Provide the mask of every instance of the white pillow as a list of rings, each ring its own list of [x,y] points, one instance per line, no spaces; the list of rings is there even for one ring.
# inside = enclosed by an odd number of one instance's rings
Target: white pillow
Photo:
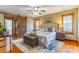
[[[55,32],[56,32],[55,28],[52,28],[52,31]]]

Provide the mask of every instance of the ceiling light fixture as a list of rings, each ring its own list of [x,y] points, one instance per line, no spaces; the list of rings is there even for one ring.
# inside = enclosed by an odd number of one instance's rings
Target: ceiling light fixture
[[[33,11],[32,14],[37,15],[41,15],[40,10],[39,12],[39,7],[33,7]]]
[[[45,12],[46,12],[46,10],[41,8],[40,6],[34,5],[32,6],[30,6],[28,10],[27,8],[26,11],[30,12],[34,15],[36,15],[34,16],[40,15]]]

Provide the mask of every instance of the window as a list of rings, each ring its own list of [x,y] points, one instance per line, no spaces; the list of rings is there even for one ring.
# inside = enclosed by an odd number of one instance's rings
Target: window
[[[63,31],[68,34],[73,34],[74,32],[74,23],[73,22],[74,18],[74,14],[73,13],[71,14],[63,15]]]
[[[40,22],[40,20],[36,20],[36,30],[39,30]]]

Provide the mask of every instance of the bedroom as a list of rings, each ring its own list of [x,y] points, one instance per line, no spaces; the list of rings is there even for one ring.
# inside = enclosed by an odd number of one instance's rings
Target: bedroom
[[[12,28],[13,33],[12,31],[13,35],[12,37],[13,39],[11,40],[15,42],[12,42],[14,46],[13,45],[12,50],[10,49],[11,51],[9,52],[16,52],[14,53],[21,52],[19,53],[24,52],[25,52],[29,53],[27,52],[35,53],[39,52],[42,53],[40,52],[48,53],[55,52],[53,53],[64,52],[79,52],[78,50],[77,50],[79,46],[77,45],[79,44],[78,41],[79,33],[77,32],[79,32],[78,28],[79,28],[78,24],[79,12],[79,6],[75,5],[77,6],[67,6],[69,5],[65,6],[62,5],[58,6],[59,5],[55,6],[56,5],[52,6],[48,5],[50,6],[45,7],[47,6],[41,6],[42,9],[42,7],[44,8],[48,8],[46,12],[42,12],[43,15],[39,16],[36,16],[36,18],[33,14],[31,18],[31,16],[29,16],[30,13],[27,12],[30,12],[26,10],[27,14],[28,13],[28,16],[20,16],[22,15],[26,15],[26,14],[22,14],[18,13],[17,12],[18,9],[16,9],[16,12],[14,8],[10,9],[12,6],[7,6],[5,9],[5,6],[3,7],[0,6],[1,10],[1,14],[0,14],[2,18],[0,21],[4,26],[4,21],[2,21],[2,19],[4,20],[5,18],[8,19],[13,19],[13,30]],[[33,47],[33,48],[28,45],[25,48],[25,43],[24,46],[22,43],[21,45],[21,40],[19,40],[23,38],[22,37],[26,34],[27,36],[27,33],[33,33],[30,35],[34,35],[34,34],[40,37],[41,38],[39,38],[42,43],[39,43],[43,46],[44,45],[48,45],[50,47],[47,46],[48,49],[47,50],[45,46],[44,46],[44,50],[43,47],[36,47],[37,46]],[[66,39],[63,39],[64,41],[64,43],[62,41],[61,42],[62,38],[61,36],[61,39],[57,41],[53,41],[53,45],[55,46],[53,46],[50,44],[51,45],[49,45],[50,42],[51,39],[52,41],[51,36],[51,35],[55,35],[53,37],[54,40],[56,37],[56,33],[57,33],[62,36],[62,35],[66,37],[62,37]],[[70,25],[72,26],[66,27],[70,29],[65,29],[64,24],[66,22],[64,18],[68,17],[66,16],[70,16]],[[7,14],[12,12],[13,11],[15,11],[15,12],[16,13],[9,14]],[[19,7],[23,7],[21,6],[13,6],[15,8]],[[5,52],[3,51],[2,50],[4,49],[5,50],[5,48],[1,48],[0,49],[2,49],[1,51],[2,52]],[[42,39],[47,40],[47,44],[45,41],[41,41],[44,40]],[[36,38],[34,43],[38,41]],[[5,17],[4,15],[4,13],[6,13]],[[61,51],[58,51],[58,47],[59,49]],[[66,49],[70,48],[70,50],[68,50]],[[70,32],[65,32],[65,31],[69,31]],[[34,45],[31,43],[29,43],[29,44]],[[67,46],[68,47],[63,47],[63,46]],[[7,46],[9,47],[8,43]],[[53,47],[57,46],[56,48]],[[26,12],[24,10],[24,12],[24,13]],[[54,34],[52,33],[53,31],[54,33]],[[29,41],[25,40],[26,41],[28,42]],[[36,46],[37,44],[37,43],[35,44]],[[25,39],[27,38],[26,36]],[[53,7],[53,11],[52,9]],[[7,10],[11,10],[9,11]],[[68,26],[67,24],[66,26]],[[63,29],[64,27],[64,31]],[[63,44],[65,43],[67,44]],[[61,49],[60,47],[61,45]],[[23,12],[22,10],[21,11]],[[26,48],[27,47],[29,48]],[[75,47],[77,48],[74,48]],[[66,51],[63,51],[64,50]]]

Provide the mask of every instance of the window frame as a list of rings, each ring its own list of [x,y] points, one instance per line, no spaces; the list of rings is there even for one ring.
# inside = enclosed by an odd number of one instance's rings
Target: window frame
[[[62,15],[62,21],[63,29],[62,27],[63,31],[64,32],[66,33],[64,34],[74,34],[74,13],[68,13],[70,14],[66,14]],[[70,32],[64,31],[64,19],[63,20],[64,16],[72,16],[72,32]]]

